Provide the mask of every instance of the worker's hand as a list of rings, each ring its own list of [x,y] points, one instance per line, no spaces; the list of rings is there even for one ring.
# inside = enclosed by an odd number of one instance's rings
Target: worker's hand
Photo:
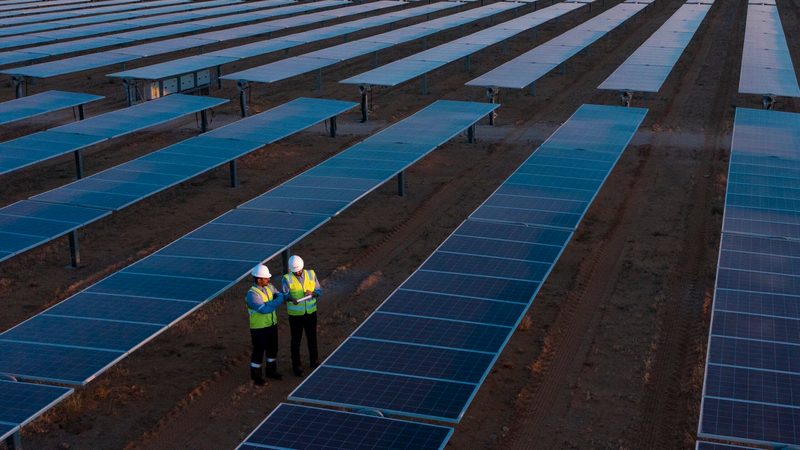
[[[312,293],[312,291],[308,290],[306,290],[305,293],[305,295],[311,295]]]
[[[318,292],[314,292],[311,294],[313,298],[317,298],[321,295]]]

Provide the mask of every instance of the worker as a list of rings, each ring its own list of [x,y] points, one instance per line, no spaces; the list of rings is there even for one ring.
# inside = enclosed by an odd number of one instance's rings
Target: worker
[[[278,380],[282,379],[282,375],[277,372],[277,356],[278,346],[277,315],[276,310],[285,300],[285,295],[273,287],[270,283],[271,273],[265,265],[259,264],[252,269],[253,284],[246,294],[246,302],[248,310],[251,338],[253,347],[250,366],[251,378],[255,384],[261,386],[267,383],[262,374],[262,362],[266,355],[266,374],[267,378]]]
[[[301,378],[304,374],[300,358],[300,347],[304,331],[305,333],[309,352],[310,366],[312,370],[319,366],[316,331],[317,325],[317,299],[321,294],[321,288],[314,271],[304,269],[304,261],[298,255],[294,255],[289,258],[288,264],[290,272],[284,275],[282,281],[282,291],[285,296],[289,321],[291,338],[291,353],[293,373]]]

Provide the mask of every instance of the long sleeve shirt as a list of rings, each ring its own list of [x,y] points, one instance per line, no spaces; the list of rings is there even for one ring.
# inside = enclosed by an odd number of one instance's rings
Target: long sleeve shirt
[[[266,294],[267,289],[273,294],[273,300],[265,303],[261,296],[249,290],[246,295],[246,302],[249,308],[261,314],[268,314],[274,312],[284,302],[286,297],[284,293],[280,292],[270,284],[266,286],[256,286],[256,289],[260,290]]]

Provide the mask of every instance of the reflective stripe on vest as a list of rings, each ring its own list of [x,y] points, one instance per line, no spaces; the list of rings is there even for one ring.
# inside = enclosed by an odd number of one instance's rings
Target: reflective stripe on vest
[[[249,319],[250,329],[257,329],[264,328],[276,325],[277,321],[276,311],[266,314],[259,313],[248,306]],[[260,296],[263,302],[267,303],[273,300],[272,291],[267,287],[265,288],[266,292],[252,285],[249,292],[253,292]]]
[[[303,270],[303,283],[301,284],[299,279],[292,273],[283,276],[289,287],[289,297],[294,300],[302,298],[306,296],[305,291],[314,291],[316,288],[315,275],[313,270]],[[316,298],[312,298],[296,305],[288,301],[286,302],[288,315],[296,316],[313,313],[317,311]]]

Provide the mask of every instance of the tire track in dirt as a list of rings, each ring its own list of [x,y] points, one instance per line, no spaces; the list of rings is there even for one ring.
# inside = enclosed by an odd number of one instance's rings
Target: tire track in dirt
[[[646,194],[640,182],[643,165],[648,159],[642,159],[634,174],[627,196],[630,200],[621,205],[608,232],[595,248],[590,258],[580,265],[575,286],[569,293],[555,324],[545,339],[545,347],[540,356],[531,366],[534,379],[530,386],[520,393],[518,412],[522,412],[524,418],[515,422],[504,445],[526,447],[534,443],[540,448],[556,448],[556,434],[552,432],[557,420],[563,418],[569,406],[569,396],[561,394],[572,386],[578,376],[587,353],[591,347],[593,332],[601,317],[595,313],[604,297],[612,293],[614,286],[611,280],[616,280],[626,237],[630,234],[624,230],[636,225],[636,220],[625,220],[622,229],[620,223],[628,204],[637,204],[636,198]],[[669,122],[674,113],[673,105],[683,106],[689,94],[683,88],[687,81],[696,78],[701,71],[711,40],[710,33],[704,33],[704,55],[693,60],[692,69],[678,81],[676,89],[678,94],[670,100],[664,109],[664,121]],[[669,137],[656,134],[654,145]],[[696,208],[705,214],[709,209]],[[705,243],[702,233],[697,239]],[[646,444],[635,448],[652,448]],[[712,21],[710,16],[707,23]]]
[[[703,99],[713,105],[705,119],[706,139],[693,177],[695,182],[691,188],[689,198],[694,199],[687,214],[688,226],[686,237],[668,282],[665,297],[670,304],[660,309],[664,312],[659,321],[659,337],[652,355],[652,363],[640,413],[641,420],[634,435],[637,448],[660,449],[668,450],[692,446],[695,436],[690,424],[697,422],[695,402],[699,402],[699,393],[691,381],[698,354],[702,347],[705,325],[704,304],[709,276],[707,262],[714,255],[709,253],[709,241],[714,234],[712,209],[715,193],[715,182],[718,178],[714,163],[724,151],[726,124],[730,119],[730,104],[738,78],[738,70],[734,69],[742,40],[742,26],[736,26],[737,18],[743,18],[744,4],[739,1],[734,8],[731,3],[718,4],[706,20],[716,28],[702,34],[702,50],[696,58],[697,63],[686,75],[712,81],[716,75],[720,77],[719,90],[711,92],[713,98]],[[704,66],[710,55],[717,57],[724,54],[724,64]],[[733,36],[727,43],[716,38],[719,34],[733,32]],[[683,97],[691,97],[692,90],[690,86],[677,92]],[[722,15],[722,20],[714,20],[712,13]],[[681,100],[681,104],[691,107],[689,102]],[[687,422],[687,410],[693,419]]]

